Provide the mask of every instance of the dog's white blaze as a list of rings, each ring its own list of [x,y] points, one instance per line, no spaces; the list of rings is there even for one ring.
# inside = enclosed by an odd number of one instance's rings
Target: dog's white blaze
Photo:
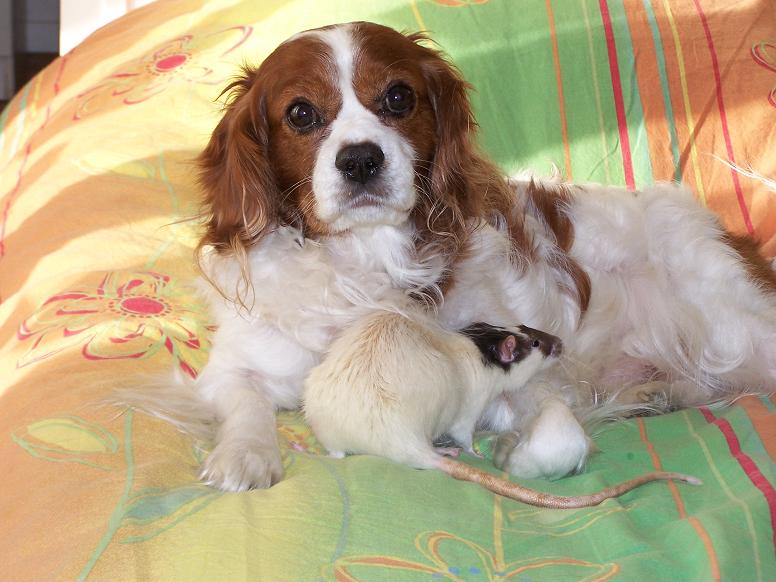
[[[332,59],[336,73],[336,83],[342,99],[342,107],[329,127],[329,133],[320,147],[314,167],[312,183],[316,202],[316,214],[336,232],[362,226],[399,225],[406,221],[416,200],[413,165],[414,152],[411,146],[397,131],[382,124],[377,116],[366,108],[359,100],[354,89],[354,60],[358,49],[353,42],[352,24],[317,32],[318,37],[330,47]],[[345,146],[363,142],[373,142],[382,149],[385,159],[380,175],[385,193],[382,204],[357,208],[347,208],[349,186],[335,164],[336,155]]]
[[[343,101],[341,115],[350,108],[355,111],[361,110],[366,111],[361,105],[356,96],[353,86],[353,65],[355,49],[351,33],[352,24],[328,30],[320,33],[322,40],[330,45],[337,72],[337,82]]]

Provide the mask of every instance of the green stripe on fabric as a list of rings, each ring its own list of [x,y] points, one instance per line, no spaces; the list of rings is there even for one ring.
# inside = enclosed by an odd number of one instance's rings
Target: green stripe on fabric
[[[608,2],[617,49],[617,56],[621,75],[621,79],[631,150],[631,157],[633,165],[635,184],[638,189],[654,182],[645,121],[637,79],[633,46],[627,19],[622,2]]]
[[[646,419],[650,441],[664,465],[663,469],[687,473],[703,479],[704,485],[693,487],[675,484],[688,517],[698,521],[708,535],[718,560],[722,580],[757,580],[756,569],[752,561],[752,537],[746,533],[749,529],[746,513],[741,511],[741,505],[730,499],[716,480],[715,472],[709,465],[703,449],[705,444],[718,471],[724,475],[727,485],[741,495],[749,506],[757,502],[754,495],[762,496],[739,474],[737,462],[731,457],[724,439],[716,428],[705,421],[697,410],[690,410],[663,416]],[[700,538],[689,527],[681,540],[683,551],[688,554],[684,559],[702,565],[698,571],[698,579],[713,579],[708,568],[709,558]],[[648,527],[640,530],[658,546],[670,547],[681,542],[679,536],[664,536]],[[768,539],[762,527],[764,522],[758,519],[754,525],[757,539]],[[746,556],[746,559],[732,561],[723,557],[729,555]],[[691,435],[688,426],[696,433]],[[730,420],[729,413],[723,415]]]
[[[760,399],[766,407],[770,412],[772,412],[776,413],[776,405],[770,398],[764,397]]]
[[[575,180],[611,183],[624,183],[624,176],[618,153],[616,113],[611,88],[611,81],[606,67],[607,55],[605,40],[600,18],[594,19],[586,0],[575,3],[563,3],[563,9],[556,12],[556,22],[563,83],[566,88],[569,139],[572,145],[571,154],[572,164],[576,171]]]
[[[731,488],[728,482],[728,478],[720,471],[714,456],[703,438],[691,422],[688,409],[678,413],[685,421],[689,434],[695,441],[702,451],[707,466],[714,479],[729,501],[731,509],[737,507],[742,516],[745,523],[745,529],[739,530],[746,533],[750,541],[749,545],[752,553],[752,562],[755,568],[757,581],[763,580],[762,571],[762,560],[760,554],[760,536],[750,507],[738,498],[736,491]]]
[[[600,158],[588,166],[589,170],[586,180],[602,182],[609,184],[614,182],[613,173],[622,168],[617,164],[612,163],[612,159],[616,154],[617,149],[615,135],[617,130],[616,125],[611,125],[611,120],[615,118],[611,91],[603,91],[602,88],[609,80],[601,75],[601,68],[596,64],[606,57],[606,48],[601,41],[600,28],[596,30],[599,43],[595,42],[590,12],[586,0],[580,0],[580,6],[584,20],[587,42],[588,56],[591,73],[592,88],[594,92],[598,122],[598,135],[601,142],[601,151]],[[590,147],[589,156],[595,156],[594,149]],[[624,181],[624,175],[620,175],[619,182]]]
[[[545,7],[537,3],[526,4],[520,11],[518,21],[512,3],[492,2],[452,8],[429,2],[419,2],[418,7],[428,28],[466,78],[475,88],[471,95],[475,115],[480,126],[480,142],[487,153],[505,170],[510,171],[528,167],[546,173],[553,163],[562,168],[564,159],[558,102],[558,92],[554,74],[552,44]]]
[[[681,181],[680,153],[678,143],[678,139],[672,103],[670,95],[664,51],[662,40],[653,8],[650,0],[643,0],[643,2],[653,39],[657,61],[658,70],[666,115],[666,121],[669,131],[672,156],[674,168],[674,180]]]
[[[617,563],[621,566],[621,579],[626,580],[676,580],[676,573],[667,571],[664,564],[644,558],[667,547],[682,546],[682,553],[674,556],[676,571],[693,572],[701,579],[710,579],[705,547],[692,524],[681,516],[680,510],[673,497],[671,485],[665,482],[646,485],[637,491],[622,497],[617,501],[627,507],[629,526],[638,531],[638,546],[634,545]],[[646,442],[640,438],[638,424],[631,421],[606,431],[595,440],[602,453],[591,456],[586,474],[596,469],[613,471],[609,484],[653,470],[655,466],[649,448],[651,444],[663,470],[676,470],[705,477],[707,472],[701,469],[698,459],[703,457],[695,448],[685,446],[686,432],[672,415],[643,419],[646,429]],[[676,484],[681,500],[686,503],[687,495],[708,494],[703,488]],[[597,536],[605,535],[603,530],[598,530]],[[611,527],[612,521],[604,527]]]
[[[757,460],[758,464],[762,467],[766,465],[760,462],[769,460],[769,455],[750,418],[743,407],[735,405],[725,410],[725,416],[732,425],[738,434],[750,435],[740,443],[742,451]],[[767,465],[771,465],[770,460]]]

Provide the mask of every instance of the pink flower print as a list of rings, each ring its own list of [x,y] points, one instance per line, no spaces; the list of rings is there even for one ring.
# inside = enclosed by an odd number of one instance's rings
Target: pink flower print
[[[76,109],[73,118],[78,120],[100,109],[108,103],[117,99],[125,105],[134,105],[145,101],[161,93],[172,85],[189,84],[222,85],[234,72],[234,63],[222,59],[246,41],[252,32],[251,26],[237,26],[206,35],[185,35],[172,40],[139,58],[126,64],[122,70],[111,75],[101,82],[78,95]],[[228,43],[225,51],[223,43]]]
[[[757,64],[775,73],[776,73],[776,43],[764,41],[752,46],[751,51],[752,57]],[[770,91],[767,98],[770,105],[776,108],[776,85]]]
[[[86,360],[143,359],[151,357],[160,351],[168,352],[186,374],[194,378],[204,356],[203,338],[212,327],[207,325],[204,314],[193,294],[174,285],[169,276],[154,272],[107,273],[94,291],[65,291],[50,298],[31,316],[22,322],[16,336],[21,341],[31,341],[28,351],[17,361],[17,367],[24,367],[48,358],[73,347],[80,347],[81,353]]]

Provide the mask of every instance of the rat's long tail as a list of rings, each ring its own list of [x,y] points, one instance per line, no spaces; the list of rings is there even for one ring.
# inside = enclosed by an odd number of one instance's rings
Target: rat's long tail
[[[607,499],[619,496],[650,481],[675,479],[694,485],[702,485],[701,481],[694,477],[676,472],[651,472],[635,478],[607,488],[592,494],[575,496],[560,496],[542,492],[521,486],[456,460],[445,458],[440,458],[437,467],[457,479],[468,481],[478,484],[494,493],[531,505],[542,507],[561,509],[595,506]]]

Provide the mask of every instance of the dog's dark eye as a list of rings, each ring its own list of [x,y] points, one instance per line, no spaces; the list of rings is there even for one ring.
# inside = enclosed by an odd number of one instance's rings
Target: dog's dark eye
[[[288,109],[287,118],[292,127],[300,131],[306,131],[311,129],[321,123],[321,116],[313,106],[306,102],[297,102]]]
[[[414,95],[412,90],[404,84],[399,84],[390,88],[387,92],[384,98],[383,103],[384,109],[395,115],[401,115],[410,111],[414,104]]]

